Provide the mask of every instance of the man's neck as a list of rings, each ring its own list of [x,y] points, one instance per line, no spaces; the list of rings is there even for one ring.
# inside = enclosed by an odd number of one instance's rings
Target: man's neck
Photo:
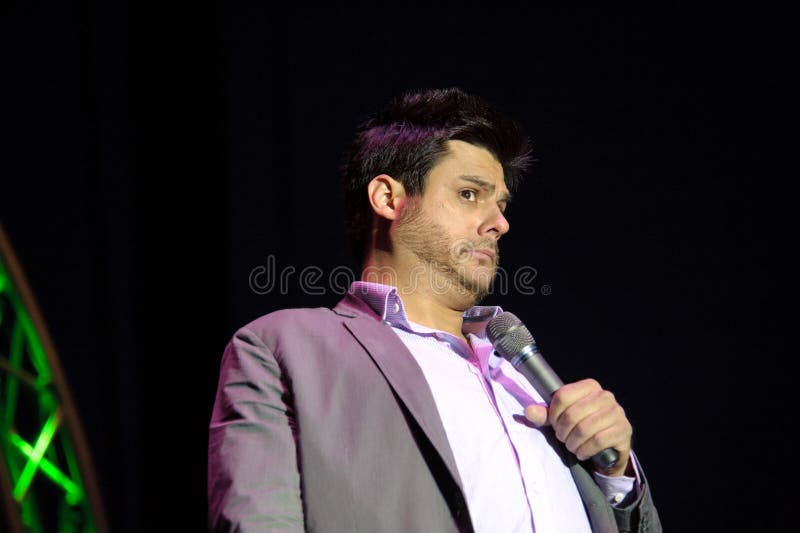
[[[462,331],[463,321],[463,312],[441,305],[437,302],[429,299],[422,299],[414,298],[413,295],[403,296],[403,301],[408,319],[412,322],[422,325],[429,328],[449,333],[466,342],[466,338]]]
[[[464,310],[472,306],[472,302],[444,280],[439,278],[443,275],[418,261],[398,261],[395,257],[380,253],[374,253],[366,260],[362,273],[362,281],[374,282],[397,287],[409,320],[423,326],[449,333],[459,338],[466,340],[462,331]],[[437,287],[446,287],[446,290],[437,290]]]

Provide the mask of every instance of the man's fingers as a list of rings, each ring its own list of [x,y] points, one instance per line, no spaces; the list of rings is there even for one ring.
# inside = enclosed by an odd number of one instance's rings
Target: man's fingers
[[[594,393],[602,391],[600,384],[595,379],[585,379],[580,381],[563,385],[554,395],[550,404],[550,420],[555,423],[560,417],[565,410],[581,399]]]
[[[618,404],[607,409],[599,410],[580,421],[572,430],[563,441],[568,449],[574,453],[582,460],[592,456],[607,447],[614,447],[620,450],[627,450],[632,432],[631,425],[625,417],[624,412]]]
[[[612,475],[617,475],[625,469],[628,461],[632,428],[623,410],[612,393],[603,389],[595,380],[588,379],[562,386],[554,395],[549,407],[549,421],[553,427],[557,438],[565,444],[566,448],[575,454],[579,459],[584,460],[609,447],[616,449],[620,454],[620,463]]]
[[[614,395],[608,391],[599,389],[590,391],[586,396],[580,398],[557,414],[554,414],[554,410],[551,406],[550,415],[550,420],[556,432],[558,439],[565,442],[569,435],[574,432],[576,428],[579,424],[583,423],[584,427],[584,431],[591,429],[585,422],[588,417],[594,416],[596,417],[599,411],[607,411],[617,405]]]
[[[629,451],[629,441],[631,434],[629,428],[624,425],[614,425],[596,432],[589,438],[581,440],[576,438],[573,443],[568,439],[569,444],[564,444],[581,460],[587,459],[607,448],[614,448],[619,452],[627,454]]]
[[[548,417],[548,411],[547,407],[534,404],[530,404],[525,409],[525,414],[526,418],[537,426],[540,427],[547,424],[549,422]]]

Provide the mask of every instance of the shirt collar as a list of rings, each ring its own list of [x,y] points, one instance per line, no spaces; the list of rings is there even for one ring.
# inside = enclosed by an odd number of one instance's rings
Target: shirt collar
[[[401,298],[396,287],[382,284],[360,281],[355,281],[350,286],[349,293],[367,304],[378,316],[383,322],[394,327],[398,327],[411,331],[416,331],[409,321]],[[463,315],[462,332],[466,335],[471,334],[483,339],[487,337],[485,331],[488,321],[504,311],[498,306],[473,306],[466,310]]]

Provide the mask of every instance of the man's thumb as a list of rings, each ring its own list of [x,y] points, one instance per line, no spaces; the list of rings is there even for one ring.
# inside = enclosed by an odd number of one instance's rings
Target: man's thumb
[[[525,417],[537,426],[542,426],[548,424],[548,410],[546,406],[532,404],[525,407]]]

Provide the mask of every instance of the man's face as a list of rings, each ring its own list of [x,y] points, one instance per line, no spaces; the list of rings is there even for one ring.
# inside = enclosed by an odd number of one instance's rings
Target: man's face
[[[452,294],[458,297],[458,302],[474,305],[488,294],[488,290],[499,260],[498,239],[509,230],[509,225],[503,214],[510,196],[505,184],[502,166],[490,152],[483,148],[461,141],[448,141],[448,151],[431,170],[427,178],[424,194],[410,200],[395,228],[395,240],[397,245],[414,254],[419,260],[421,269],[428,267],[433,273],[434,290],[442,294]],[[418,276],[420,283],[424,276]]]

